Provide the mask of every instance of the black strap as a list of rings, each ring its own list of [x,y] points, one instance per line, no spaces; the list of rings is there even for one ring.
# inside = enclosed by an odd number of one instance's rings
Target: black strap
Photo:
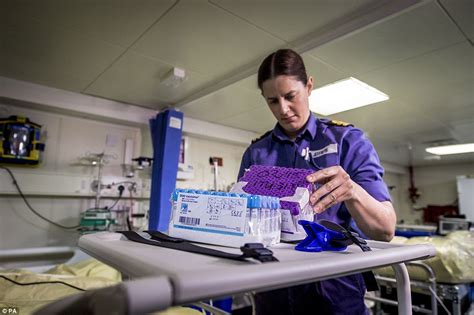
[[[246,258],[253,258],[262,262],[263,263],[271,261],[278,261],[273,255],[272,251],[263,247],[263,245],[259,243],[248,243],[241,247],[243,254],[241,255],[229,253],[196,245],[191,243],[186,240],[172,237],[158,231],[145,231],[151,236],[151,240],[144,238],[134,231],[118,231],[132,241],[155,246],[184,251],[216,257],[240,261],[247,261]]]
[[[242,255],[234,254],[199,246],[191,243],[186,240],[172,237],[158,231],[145,231],[151,236],[151,240],[144,238],[134,231],[117,231],[132,241],[144,244],[184,251],[216,257],[240,261],[247,261],[247,258],[253,258],[263,263],[279,261],[273,255],[272,251],[266,248],[260,243],[247,243],[240,248],[243,253]],[[362,251],[369,251],[371,250],[366,241],[357,235],[345,230],[348,237],[340,240],[333,240],[332,243],[344,246],[354,243],[361,247]],[[376,291],[380,289],[372,271],[362,272],[362,274],[368,291]]]
[[[144,231],[147,233],[151,236],[152,239],[159,241],[165,241],[175,243],[179,243],[186,242],[186,240],[178,238],[172,237],[168,235],[158,231]]]
[[[168,235],[158,231],[144,231],[149,234],[153,240],[168,242],[177,243],[185,243],[194,247],[201,251],[200,253],[206,254],[200,250],[202,249],[211,251],[214,253],[221,253],[225,255],[216,257],[228,258],[226,256],[232,255],[233,256],[237,256],[240,260],[244,260],[247,258],[253,258],[262,262],[278,261],[273,255],[272,251],[266,248],[260,243],[247,243],[239,249],[244,253],[241,255],[237,255],[229,253],[198,246],[190,243],[186,240],[172,237]]]
[[[347,246],[353,243],[359,246],[363,252],[371,251],[371,249],[368,245],[366,240],[359,236],[357,233],[349,231],[341,227],[341,232],[347,237],[343,239],[334,239],[331,241],[331,245],[336,246]],[[365,283],[367,291],[377,291],[380,289],[378,284],[372,271],[367,271],[362,273]]]

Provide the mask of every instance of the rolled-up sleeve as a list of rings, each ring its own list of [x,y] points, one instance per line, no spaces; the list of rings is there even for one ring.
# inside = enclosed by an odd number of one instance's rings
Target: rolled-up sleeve
[[[374,198],[379,201],[391,201],[387,186],[383,180],[384,169],[381,165],[379,158],[372,143],[365,136],[361,130],[354,128],[346,134],[342,142],[342,149],[343,157],[341,165],[351,177],[351,179],[363,188]]]

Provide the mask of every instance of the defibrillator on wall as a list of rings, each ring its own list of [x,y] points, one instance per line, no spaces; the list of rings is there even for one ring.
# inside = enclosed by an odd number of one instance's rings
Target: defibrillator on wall
[[[31,122],[28,118],[19,116],[11,116],[7,118],[0,118],[0,164],[35,165],[39,165],[42,150],[44,152],[45,144],[40,142],[41,132],[41,126],[35,123]]]

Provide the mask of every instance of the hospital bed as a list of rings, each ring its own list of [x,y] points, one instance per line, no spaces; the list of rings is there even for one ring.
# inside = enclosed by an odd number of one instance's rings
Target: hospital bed
[[[34,272],[42,272],[52,268],[59,264],[65,263],[69,264],[92,258],[77,247],[67,246],[51,246],[49,247],[21,248],[19,249],[6,249],[0,250],[0,270],[5,269],[25,269]]]
[[[437,252],[436,257],[420,262],[411,262],[407,264],[411,282],[413,306],[414,312],[422,314],[463,314],[474,311],[473,295],[474,289],[474,233],[466,231],[451,232],[448,236],[415,237],[408,239],[399,238],[396,242],[400,244],[413,244],[428,243],[433,245]],[[392,306],[396,306],[396,293],[394,273],[387,268],[375,269],[377,280],[381,287],[381,296],[370,296],[366,298],[377,302],[377,309],[387,312],[393,311]]]
[[[402,245],[371,241],[369,244],[373,250],[368,252],[362,252],[359,247],[352,245],[344,252],[324,252],[314,253],[295,251],[292,244],[280,244],[271,248],[279,262],[261,264],[255,261],[242,262],[207,256],[131,242],[121,234],[105,232],[82,236],[79,241],[79,247],[88,254],[119,270],[131,279],[114,288],[115,294],[103,290],[93,297],[93,292],[88,292],[90,298],[100,301],[110,300],[111,296],[125,297],[127,302],[122,311],[126,313],[143,313],[164,309],[172,305],[180,305],[252,291],[263,291],[322,280],[361,272],[384,266],[391,266],[394,270],[397,280],[397,295],[399,303],[398,312],[402,314],[411,314],[411,298],[408,274],[404,262],[432,257],[436,253],[431,245]],[[60,309],[79,302],[82,297],[78,295],[60,303],[51,306]],[[225,248],[229,252],[238,253],[238,249]],[[90,305],[91,299],[86,299]]]
[[[30,314],[39,308],[54,301],[80,292],[118,284],[121,280],[121,274],[112,268],[94,259],[76,247],[60,246],[62,247],[48,247],[13,249],[0,250],[0,309],[12,313],[14,307],[20,314]]]

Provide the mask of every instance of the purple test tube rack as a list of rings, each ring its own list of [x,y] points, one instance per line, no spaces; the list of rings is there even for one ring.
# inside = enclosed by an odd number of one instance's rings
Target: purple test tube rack
[[[306,177],[315,171],[308,169],[287,168],[285,167],[258,165],[252,165],[239,180],[239,182],[247,182],[247,184],[242,188],[246,193],[278,197],[280,198],[293,196],[298,187],[307,188],[311,194],[313,184],[306,181]],[[280,201],[280,208],[290,210],[291,214],[296,215],[300,213],[301,209],[298,203],[286,201]]]

